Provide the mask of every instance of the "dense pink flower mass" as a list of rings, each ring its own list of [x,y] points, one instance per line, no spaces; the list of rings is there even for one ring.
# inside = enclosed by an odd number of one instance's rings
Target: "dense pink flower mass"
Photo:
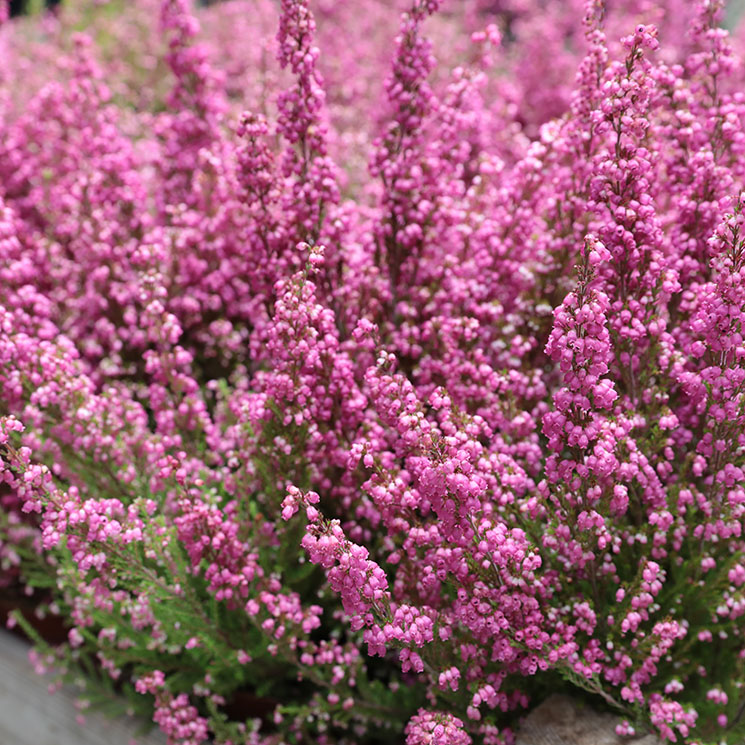
[[[740,744],[745,734],[745,26],[717,0],[401,0],[241,0],[196,8],[187,0],[138,0],[126,3],[72,3],[57,16],[10,21],[0,5],[0,584],[35,597],[38,610],[64,618],[68,642],[54,647],[38,638],[37,666],[83,686],[82,701],[145,713],[174,744],[269,745],[510,745],[523,712],[553,690],[566,689],[618,714],[620,735],[654,731],[671,742]]]

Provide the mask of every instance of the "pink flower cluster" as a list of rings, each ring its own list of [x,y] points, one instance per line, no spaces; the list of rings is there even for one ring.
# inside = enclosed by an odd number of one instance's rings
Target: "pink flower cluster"
[[[136,0],[117,12],[77,3],[52,19],[7,21],[0,2],[0,502],[0,586],[32,593],[67,625],[68,643],[40,651],[68,679],[108,677],[176,743],[369,745],[406,739],[407,745],[510,745],[520,714],[551,686],[576,687],[622,716],[621,735],[653,729],[669,741],[741,743],[745,673],[745,24],[725,30],[721,0],[463,0],[413,0],[399,10],[377,0],[235,0],[197,9],[187,0]]]
[[[409,723],[406,728],[406,745],[470,745],[471,739],[461,728],[463,723],[455,717],[437,712],[420,711]]]

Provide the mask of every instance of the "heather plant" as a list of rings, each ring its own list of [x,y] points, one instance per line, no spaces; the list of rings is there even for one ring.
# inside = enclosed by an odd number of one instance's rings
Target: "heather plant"
[[[745,476],[745,229],[742,31],[722,29],[725,8],[716,0],[611,3],[415,0],[400,10],[381,2],[230,2],[197,11],[185,0],[142,0],[125,6],[75,3],[41,27],[13,20],[0,27],[0,189],[0,558],[4,591],[32,595],[37,610],[8,618],[36,641],[35,665],[81,687],[80,705],[142,713],[175,743],[508,745],[523,713],[551,690],[565,689],[617,714],[620,735],[652,731],[673,742],[735,745],[745,738]],[[68,640],[58,645],[38,633],[35,617],[58,616]],[[18,77],[42,47],[26,86]]]

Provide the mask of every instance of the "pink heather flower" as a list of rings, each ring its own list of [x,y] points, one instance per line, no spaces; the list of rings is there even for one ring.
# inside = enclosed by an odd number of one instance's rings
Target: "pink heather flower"
[[[147,696],[168,742],[190,745],[227,737],[254,745],[304,738],[332,745],[341,726],[363,740],[383,716],[406,745],[505,745],[514,739],[502,722],[527,706],[543,675],[590,683],[670,741],[697,742],[734,721],[733,694],[744,681],[718,679],[744,653],[739,632],[745,612],[745,109],[742,23],[726,31],[721,0],[603,3],[598,0],[471,0],[442,7],[436,0],[412,0],[401,12],[375,0],[342,3],[293,0],[200,4],[179,0],[138,0],[112,14],[92,11],[86,35],[74,7],[24,26],[0,0],[0,490],[0,586],[46,592],[71,631],[56,656],[34,653],[39,671],[96,658],[101,672]],[[273,665],[264,685],[276,728],[267,734],[221,717],[267,658]],[[395,695],[401,710],[380,713],[377,674]],[[190,649],[187,678],[178,671],[177,649]],[[418,695],[433,708],[406,712]],[[618,735],[635,733],[624,719]]]
[[[406,745],[469,745],[472,741],[469,735],[462,729],[463,725],[462,721],[455,717],[444,713],[421,710],[410,720],[406,727]]]

